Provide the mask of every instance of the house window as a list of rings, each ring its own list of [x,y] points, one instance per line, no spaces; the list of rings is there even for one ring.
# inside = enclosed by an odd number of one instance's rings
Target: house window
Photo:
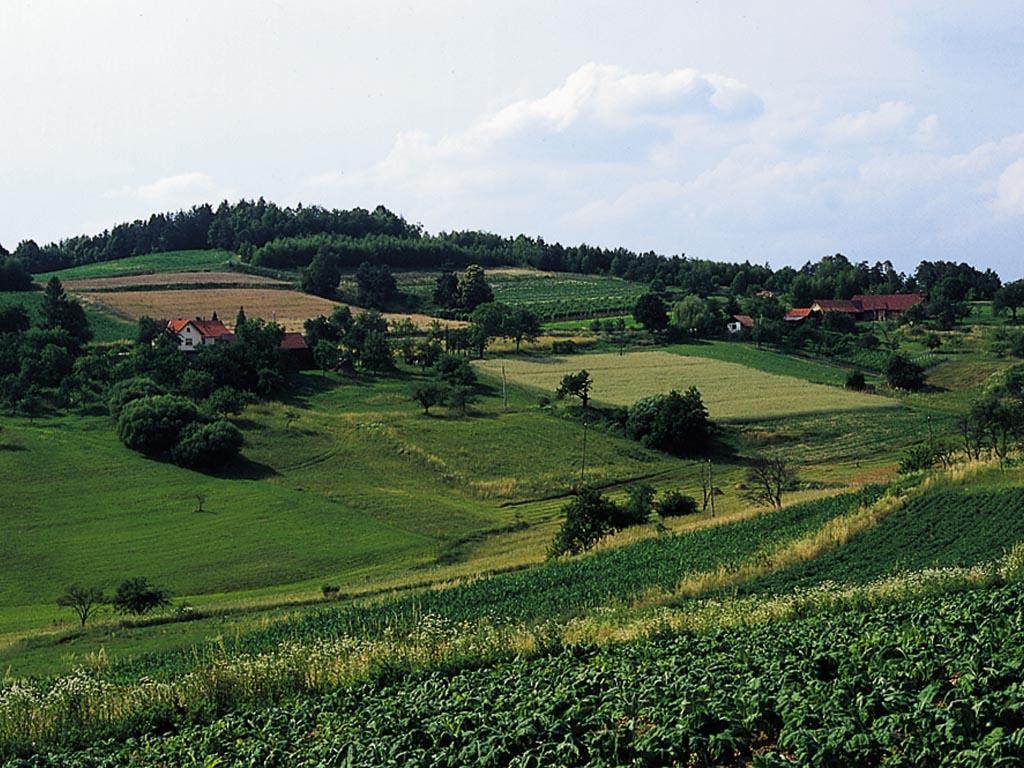
[[[193,341],[191,337],[186,337],[184,341],[185,341],[185,346],[191,347],[193,345]]]

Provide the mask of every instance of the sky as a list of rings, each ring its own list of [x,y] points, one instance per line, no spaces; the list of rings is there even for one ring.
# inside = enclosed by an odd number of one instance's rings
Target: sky
[[[702,258],[796,266],[838,251],[857,261],[889,260],[906,272],[923,259],[950,259],[996,269],[1005,280],[1024,275],[1024,2],[872,2],[711,2],[408,1],[336,2],[265,0],[192,2],[0,0],[0,243],[11,249],[25,237],[47,242],[161,211],[240,197],[340,207],[384,205],[432,232],[469,229]]]

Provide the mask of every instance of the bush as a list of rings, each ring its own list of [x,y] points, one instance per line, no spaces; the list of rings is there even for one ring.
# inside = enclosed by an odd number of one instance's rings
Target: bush
[[[122,615],[129,615],[142,616],[150,611],[170,604],[170,593],[166,590],[151,584],[143,577],[136,577],[125,581],[120,584],[111,602],[115,610]]]
[[[128,403],[121,411],[118,421],[118,434],[123,443],[129,448],[150,456],[157,456],[171,451],[178,443],[183,431],[197,420],[198,416],[195,405],[186,399],[169,395],[157,395],[139,398]]]
[[[848,374],[845,383],[845,388],[849,390],[858,391],[863,391],[866,387],[866,382],[864,374],[860,371],[853,371]]]
[[[569,354],[574,354],[578,352],[578,346],[573,340],[554,340],[551,345],[552,353],[560,355]]]
[[[111,415],[116,419],[120,416],[123,409],[128,403],[141,398],[165,394],[165,390],[148,377],[141,376],[125,379],[116,383],[110,389],[107,400]]]
[[[699,453],[707,447],[711,434],[712,426],[698,390],[693,386],[684,395],[674,390],[666,395],[657,395],[639,400],[629,408],[626,429],[629,435],[649,447],[676,454],[690,454]]]
[[[244,409],[247,399],[243,393],[233,387],[225,386],[217,389],[212,392],[202,405],[202,409],[205,413],[216,416],[221,416],[231,414],[239,414]]]
[[[222,419],[206,424],[193,424],[185,428],[177,445],[172,450],[172,461],[182,466],[202,470],[214,470],[225,466],[239,454],[244,441],[242,434],[231,422]]]
[[[622,529],[647,522],[653,507],[654,488],[644,483],[627,487],[627,499],[625,504],[617,509],[611,520],[612,526],[616,529]]]
[[[476,373],[468,359],[450,354],[444,354],[437,362],[434,367],[435,374],[449,384],[460,386],[472,386],[476,384],[477,378]]]
[[[892,388],[910,391],[918,391],[923,388],[925,377],[923,368],[919,365],[903,355],[896,354],[891,356],[887,364],[885,374],[888,383]]]
[[[654,503],[654,509],[662,518],[676,517],[697,514],[699,510],[698,503],[694,498],[676,491],[668,491],[658,500]]]

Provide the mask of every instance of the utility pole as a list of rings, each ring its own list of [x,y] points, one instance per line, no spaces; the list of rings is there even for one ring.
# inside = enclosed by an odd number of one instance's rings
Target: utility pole
[[[584,413],[583,420],[582,458],[581,462],[580,479],[580,486],[582,487],[584,480],[586,461],[587,433],[588,424]]]
[[[503,406],[506,411],[508,409],[507,386],[507,382],[505,366],[503,364],[501,368],[502,376],[502,384]]]
[[[711,510],[711,517],[715,518],[715,490],[713,478],[713,468],[712,461],[709,459],[707,463],[708,475],[708,481],[710,490]]]

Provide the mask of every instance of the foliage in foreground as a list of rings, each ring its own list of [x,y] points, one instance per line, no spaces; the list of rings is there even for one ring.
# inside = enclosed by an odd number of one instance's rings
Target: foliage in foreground
[[[515,655],[480,666],[473,664],[393,677],[382,667],[373,681],[263,707],[248,708],[174,735],[95,743],[81,752],[40,755],[8,766],[69,766],[87,768],[109,765],[208,764],[211,756],[230,764],[289,765],[562,765],[585,766],[630,765],[977,766],[1016,765],[1024,758],[1024,646],[1015,641],[1024,627],[1024,590],[1018,582],[1008,586],[907,600],[866,611],[834,610],[791,621],[692,634],[660,633],[642,640],[603,647],[556,644],[538,654]]]

